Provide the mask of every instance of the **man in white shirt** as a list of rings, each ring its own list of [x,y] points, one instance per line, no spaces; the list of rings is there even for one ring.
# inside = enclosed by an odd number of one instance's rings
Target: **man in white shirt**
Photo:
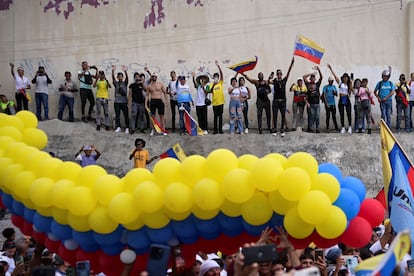
[[[44,118],[45,120],[49,120],[48,107],[48,91],[49,89],[48,84],[50,84],[53,82],[51,80],[45,72],[45,70],[43,66],[39,66],[38,71],[37,71],[35,76],[32,81],[32,84],[35,84],[35,93],[36,111],[36,115],[39,121],[43,120],[42,119],[41,114],[41,107],[43,104],[44,112]]]

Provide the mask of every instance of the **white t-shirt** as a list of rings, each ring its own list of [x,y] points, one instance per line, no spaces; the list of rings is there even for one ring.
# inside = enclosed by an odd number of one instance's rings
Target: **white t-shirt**
[[[411,81],[410,84],[410,94],[408,94],[409,96],[409,101],[414,101],[414,81]]]
[[[49,89],[48,87],[47,78],[44,74],[43,76],[37,76],[36,79],[36,83],[35,92],[38,93],[48,94]]]
[[[15,83],[16,91],[22,89],[26,89],[30,84],[30,83],[27,77],[23,76],[23,77],[18,76],[20,75],[15,75]]]
[[[348,85],[344,83],[341,83],[339,86],[339,94],[342,95],[348,95]]]
[[[197,106],[204,106],[205,104],[205,100],[206,96],[204,91],[203,90],[201,85],[199,85],[197,89],[197,94],[195,102],[196,107]]]
[[[169,80],[168,85],[169,92],[170,94],[170,98],[173,100],[177,100],[177,95],[176,86],[177,80]]]
[[[239,98],[241,94],[241,92],[239,88],[237,87],[238,88],[234,88],[231,93],[231,95],[230,93],[231,97],[234,97]]]

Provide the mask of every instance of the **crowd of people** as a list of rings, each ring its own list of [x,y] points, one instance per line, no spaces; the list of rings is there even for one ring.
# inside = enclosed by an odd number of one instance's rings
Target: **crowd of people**
[[[314,72],[304,75],[287,89],[289,76],[294,64],[293,57],[285,77],[280,69],[276,69],[276,76],[273,71],[266,80],[262,71],[255,80],[244,73],[239,77],[237,72],[228,85],[229,134],[247,134],[249,130],[249,99],[256,98],[258,132],[262,135],[264,127],[275,136],[279,133],[283,137],[286,131],[303,130],[319,134],[323,129],[320,122],[321,106],[325,108],[326,122],[324,132],[334,131],[342,133],[363,132],[371,133],[372,123],[376,121],[371,114],[371,106],[379,102],[382,117],[390,127],[393,113],[393,98],[396,104],[396,118],[394,126],[397,132],[403,130],[412,132],[412,109],[414,105],[414,72],[407,81],[405,74],[400,74],[398,84],[390,81],[391,67],[381,73],[381,78],[372,90],[368,87],[368,78],[354,78],[353,74],[344,73],[339,77],[329,63],[328,68],[331,74],[326,85],[322,85],[323,76],[319,67],[314,65]],[[158,118],[160,130],[166,129],[165,106],[169,101],[171,113],[171,131],[176,132],[177,116],[180,134],[187,134],[184,121],[184,113],[195,107],[197,121],[204,134],[208,134],[211,129],[208,125],[208,106],[212,105],[213,115],[213,134],[223,134],[223,115],[226,98],[226,92],[222,70],[218,62],[215,63],[219,72],[213,73],[211,82],[209,75],[191,73],[192,85],[187,82],[187,77],[183,75],[177,76],[176,72],[171,71],[168,83],[160,82],[156,73],[151,73],[146,67],[142,73],[137,72],[133,73],[133,82],[129,85],[128,69],[125,65],[115,74],[117,67],[112,65],[111,82],[106,77],[103,71],[83,60],[81,69],[77,73],[77,81],[72,80],[70,71],[65,72],[63,80],[58,89],[60,91],[58,119],[63,120],[64,109],[68,106],[70,123],[74,121],[74,96],[79,92],[81,103],[81,120],[85,123],[96,120],[96,130],[100,132],[102,125],[107,131],[113,128],[109,114],[109,103],[112,99],[115,115],[115,132],[135,133],[137,131],[144,133],[151,128],[149,112]],[[36,114],[39,120],[49,120],[48,95],[48,85],[53,83],[41,65],[31,82],[24,75],[24,67],[18,67],[15,74],[14,64],[10,63],[11,73],[15,81],[15,102],[0,94],[0,112],[11,114],[23,109],[27,110],[30,97],[28,90],[34,85],[35,92]],[[287,104],[287,90],[292,94],[292,107],[290,112]],[[246,80],[256,87],[255,94],[246,85]],[[287,112],[292,113],[291,128],[287,123]],[[262,127],[263,110],[266,118],[266,126]],[[303,121],[306,106],[307,124]],[[112,87],[114,88],[114,98],[109,94]],[[339,125],[337,121],[337,108],[339,112]],[[154,136],[154,128],[149,133]],[[193,100],[193,88],[196,94]],[[121,123],[121,112],[124,119]],[[94,111],[96,119],[92,117]],[[331,120],[334,128],[330,126]]]

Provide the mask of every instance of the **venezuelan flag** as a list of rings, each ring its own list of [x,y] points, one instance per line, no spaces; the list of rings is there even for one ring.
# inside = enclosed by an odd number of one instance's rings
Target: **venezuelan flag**
[[[397,235],[394,239],[386,253],[367,259],[356,266],[355,271],[355,276],[387,276],[391,275],[396,266],[400,263],[404,256],[409,252],[410,244],[410,234],[408,230],[404,230]]]
[[[169,149],[165,152],[160,155],[160,157],[161,159],[171,157],[169,158],[174,158],[182,162],[187,156],[179,144],[180,143],[176,143]]]
[[[204,134],[202,129],[200,128],[199,127],[197,121],[189,114],[187,110],[184,110],[184,124],[187,131],[191,136],[200,136]]]
[[[383,166],[384,192],[385,201],[388,209],[390,220],[394,230],[398,232],[409,228],[411,237],[411,241],[414,241],[414,211],[413,207],[414,201],[413,195],[414,187],[414,168],[411,162],[402,148],[384,121],[381,119],[382,168]]]
[[[161,127],[160,123],[158,121],[155,117],[155,115],[151,113],[151,112],[147,107],[146,109],[149,115],[150,119],[155,131],[158,133],[168,133],[168,131]]]
[[[259,57],[255,56],[255,59],[246,61],[233,65],[229,67],[228,68],[235,71],[240,74],[254,69],[255,68],[257,64],[258,58]]]
[[[323,56],[325,49],[320,46],[316,43],[309,39],[299,35],[296,38],[296,40],[294,50],[294,55],[300,56],[309,60],[315,63],[320,64],[320,62]]]

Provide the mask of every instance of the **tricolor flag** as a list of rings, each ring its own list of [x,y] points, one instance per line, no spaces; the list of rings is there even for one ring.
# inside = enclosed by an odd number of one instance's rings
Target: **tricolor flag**
[[[228,68],[237,72],[241,74],[247,71],[253,70],[257,64],[258,58],[259,57],[255,56],[255,59],[246,61],[233,65],[229,67]]]
[[[161,159],[170,157],[173,158],[177,159],[182,162],[187,156],[179,144],[180,143],[176,143],[169,149],[165,152],[160,155],[160,157]]]
[[[400,263],[404,256],[409,252],[410,244],[410,234],[408,230],[404,230],[395,237],[386,253],[367,259],[362,262],[356,266],[355,271],[355,276],[387,276],[391,275],[396,266]]]
[[[320,64],[320,62],[324,53],[325,49],[320,46],[316,43],[309,39],[299,35],[296,38],[296,40],[294,50],[294,55],[300,56],[309,60],[315,63]]]
[[[384,193],[387,209],[388,207],[389,216],[393,229],[397,232],[403,231],[405,229],[410,229],[411,241],[414,241],[414,211],[413,207],[414,201],[413,197],[414,183],[414,169],[412,164],[407,155],[399,144],[394,136],[384,121],[381,119],[381,131],[382,157],[382,162],[384,185]]]
[[[152,124],[154,129],[157,133],[168,133],[168,131],[161,127],[160,123],[158,121],[155,117],[155,115],[151,113],[151,112],[147,107],[146,109],[148,113]]]
[[[204,134],[202,129],[200,128],[199,127],[197,121],[189,114],[187,110],[184,110],[184,122],[185,128],[190,136],[200,136]]]

